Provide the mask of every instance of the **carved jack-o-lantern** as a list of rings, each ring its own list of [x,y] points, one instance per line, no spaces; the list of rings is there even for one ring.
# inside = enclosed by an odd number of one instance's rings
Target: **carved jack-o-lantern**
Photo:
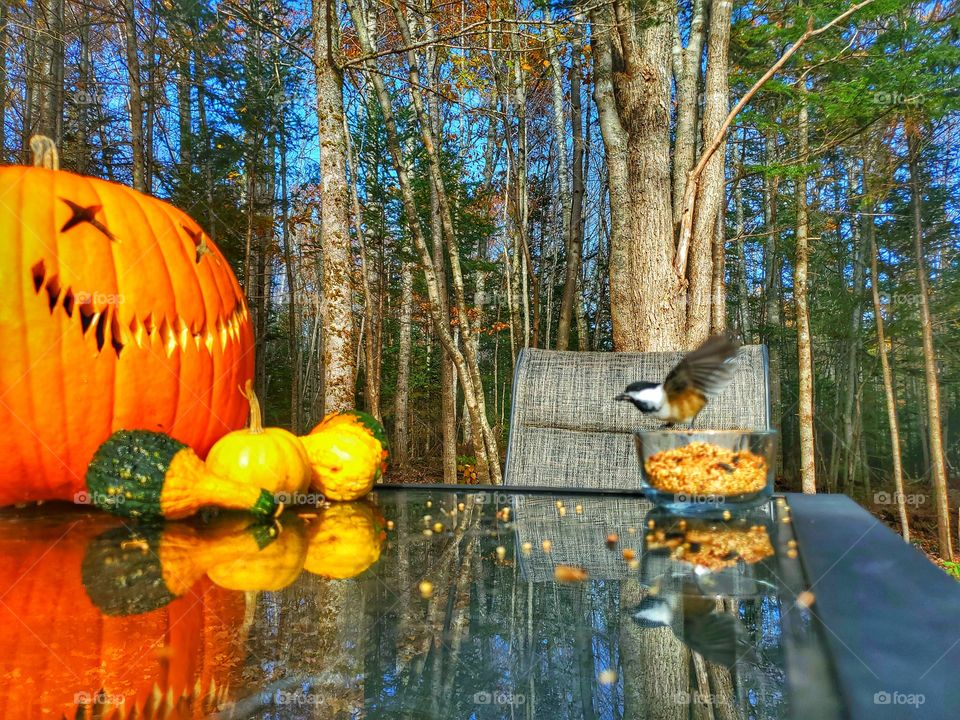
[[[32,140],[38,167],[0,166],[0,429],[0,504],[39,499],[72,499],[84,486],[84,471],[98,445],[119,428],[164,431],[203,454],[224,433],[244,426],[248,403],[236,389],[252,377],[254,360],[252,332],[244,296],[225,258],[190,217],[168,204],[119,185],[57,170],[55,148],[43,137]]]

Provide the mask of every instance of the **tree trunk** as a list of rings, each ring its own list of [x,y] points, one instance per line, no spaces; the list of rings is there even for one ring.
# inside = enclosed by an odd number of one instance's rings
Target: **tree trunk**
[[[286,281],[288,288],[288,349],[290,360],[290,430],[299,436],[300,428],[300,391],[299,362],[300,332],[298,320],[296,286],[296,274],[294,266],[294,257],[289,219],[289,202],[287,182],[287,138],[285,124],[285,110],[280,108],[280,130],[279,134],[280,150],[281,214],[281,236],[283,247]]]
[[[910,542],[910,519],[907,513],[907,501],[903,486],[903,466],[900,453],[900,423],[897,417],[897,391],[893,383],[893,373],[890,369],[890,359],[887,347],[887,339],[883,324],[883,306],[880,301],[880,274],[877,269],[877,259],[880,253],[877,247],[876,228],[873,221],[873,205],[871,204],[868,224],[866,229],[870,244],[870,288],[873,295],[873,316],[877,326],[877,353],[880,357],[880,366],[883,371],[883,391],[887,404],[887,421],[890,427],[890,452],[893,457],[893,486],[896,493],[897,511],[900,516],[900,532],[905,542]]]
[[[687,271],[689,285],[687,315],[686,343],[687,347],[697,347],[710,336],[711,326],[718,327],[725,325],[723,320],[713,321],[713,315],[724,313],[724,308],[714,305],[714,260],[718,254],[722,257],[722,233],[717,237],[717,217],[724,205],[724,153],[722,149],[710,158],[703,171],[697,188]],[[705,145],[719,133],[729,111],[728,72],[728,51],[733,0],[716,0],[711,4],[710,13],[704,110],[702,128]],[[719,242],[719,253],[714,247]]]
[[[921,195],[918,164],[919,138],[915,132],[910,132],[908,138],[910,183],[913,209],[913,235],[920,305],[923,350],[929,431],[929,443],[934,491],[937,510],[939,555],[946,560],[953,560],[951,521],[947,488],[947,477],[943,444],[940,404],[940,393],[936,354],[929,303],[929,286],[923,247]]]
[[[0,52],[0,165],[7,162],[5,125],[7,101],[7,84],[8,78],[6,54],[5,50]],[[4,1],[0,6],[0,48],[7,48],[7,20],[8,6]]]
[[[813,365],[808,302],[808,290],[809,228],[807,194],[807,177],[804,170],[796,179],[796,255],[794,271],[794,293],[797,333],[799,401],[798,415],[800,434],[800,468],[802,491],[808,493],[816,493],[814,433]],[[807,163],[809,154],[808,131],[808,112],[804,93],[802,94],[798,122],[799,162],[803,165]]]
[[[380,407],[380,370],[381,360],[376,345],[378,323],[374,316],[374,295],[372,287],[375,275],[370,267],[366,237],[363,226],[363,218],[357,188],[357,165],[348,128],[345,124],[343,131],[347,147],[346,161],[353,218],[354,230],[359,250],[360,261],[361,287],[363,299],[363,318],[364,390],[364,404],[367,412],[378,420],[382,419]]]
[[[401,299],[397,379],[394,403],[394,456],[396,464],[402,466],[407,462],[409,445],[409,427],[408,423],[409,391],[413,302],[413,272],[412,263],[404,262],[401,271]]]
[[[609,267],[610,305],[614,348],[621,351],[673,350],[685,345],[685,306],[678,298],[683,292],[673,268],[674,253],[669,138],[671,16],[676,6],[663,0],[643,4],[643,23],[638,23],[629,1],[615,0],[611,5],[593,11],[595,82],[594,94],[607,157],[611,228]]]
[[[782,430],[781,375],[780,336],[780,288],[782,267],[778,260],[778,199],[779,179],[777,175],[764,177],[764,218],[767,230],[764,264],[764,328],[763,337],[768,347],[769,357],[769,381],[772,427]],[[778,155],[776,136],[773,132],[765,138],[765,157],[768,165],[776,161]],[[777,443],[777,473],[782,472],[783,462],[783,452],[782,443]]]
[[[146,182],[143,125],[143,99],[140,63],[138,51],[137,24],[135,12],[135,0],[123,0],[123,26],[125,51],[127,63],[132,154],[132,183],[135,190],[147,192]]]
[[[567,232],[565,280],[557,333],[557,350],[564,350],[568,349],[571,320],[574,312],[580,312],[578,296],[580,276],[583,234],[584,176],[584,144],[581,99],[581,69],[579,59],[579,48],[575,45],[573,49],[573,59],[570,73],[571,121],[573,140],[573,193],[570,205],[570,216],[565,228]],[[578,337],[583,345],[582,331],[578,317]]]
[[[843,492],[849,495],[853,492],[856,453],[854,452],[855,400],[858,395],[861,334],[863,310],[862,303],[865,281],[865,255],[867,251],[866,233],[862,233],[860,214],[852,210],[852,203],[848,201],[848,207],[851,207],[851,219],[853,258],[853,271],[852,284],[853,306],[851,313],[847,350],[847,361],[846,376],[844,384],[846,393],[843,420],[844,449],[846,457]],[[847,162],[847,187],[848,199],[857,193],[856,163],[854,159],[849,158]]]
[[[353,408],[355,395],[354,324],[352,312],[351,274],[352,264],[349,225],[349,194],[346,178],[346,145],[342,88],[342,74],[336,58],[339,54],[338,19],[334,0],[312,0],[313,26],[315,49],[314,58],[317,92],[317,107],[322,209],[320,231],[323,259],[323,302],[321,311],[323,324],[324,413]]]
[[[694,165],[697,143],[697,119],[699,107],[699,78],[702,60],[706,13],[705,0],[693,0],[691,23],[686,48],[682,44],[679,23],[675,21],[673,28],[673,70],[676,87],[677,110],[673,160],[673,219],[675,230],[680,227],[682,202],[687,180],[687,175]]]

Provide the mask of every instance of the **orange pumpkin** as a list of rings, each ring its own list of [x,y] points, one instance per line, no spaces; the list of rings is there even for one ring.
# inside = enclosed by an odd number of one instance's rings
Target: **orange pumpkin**
[[[84,486],[84,471],[96,448],[117,429],[146,429],[164,432],[194,448],[202,456],[223,434],[244,426],[248,403],[234,390],[253,376],[254,360],[251,323],[242,291],[224,256],[191,218],[176,208],[124,186],[55,169],[55,148],[36,137],[31,143],[42,167],[0,166],[0,237],[4,238],[0,266],[0,339],[0,479],[0,504],[40,499],[72,499]]]
[[[148,602],[151,593],[143,590],[144,606],[121,611],[96,606],[84,581],[84,561],[89,562],[91,545],[122,526],[119,519],[105,515],[87,516],[72,513],[58,517],[0,518],[0,648],[0,717],[10,720],[43,717],[109,717],[204,717],[223,701],[226,687],[238,684],[245,656],[243,628],[246,606],[243,594],[220,589],[204,577],[167,602]],[[116,552],[144,556],[142,549],[117,547]]]

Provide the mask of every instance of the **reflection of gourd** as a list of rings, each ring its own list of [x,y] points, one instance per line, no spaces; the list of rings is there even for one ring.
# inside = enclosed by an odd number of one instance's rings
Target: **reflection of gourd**
[[[247,555],[212,566],[207,571],[209,578],[218,585],[227,589],[265,591],[277,591],[293,583],[302,571],[307,553],[307,542],[302,521],[295,517],[288,518],[284,517],[282,521],[282,530],[273,542],[252,555]]]
[[[168,525],[131,529],[123,527],[113,529],[95,538],[89,545],[83,561],[82,572],[85,589],[95,605],[108,615],[125,615],[143,613],[161,607],[187,592],[211,567],[238,559],[243,562],[271,543],[276,533],[273,527],[259,525],[248,528],[232,529],[228,532],[203,534],[189,525],[173,523]]]
[[[47,138],[31,139],[38,167],[0,166],[0,236],[4,245],[0,261],[0,331],[0,385],[4,389],[0,412],[0,505],[39,499],[71,500],[84,489],[84,470],[99,445],[117,428],[146,428],[165,432],[204,454],[221,435],[243,426],[248,404],[235,388],[254,375],[254,345],[250,317],[243,293],[226,259],[195,221],[171,205],[118,184],[57,169],[56,149]]]
[[[312,573],[335,579],[354,577],[367,569],[379,559],[382,541],[385,537],[383,519],[375,505],[367,502],[334,503],[321,511],[317,519],[308,526],[309,548],[304,568]]]
[[[252,389],[252,383],[248,381],[243,391],[250,404],[250,420],[247,428],[229,433],[220,439],[211,449],[206,459],[207,468],[216,475],[276,493],[296,494],[305,492],[310,487],[311,469],[307,455],[299,438],[285,429],[273,427],[263,427],[259,400]]]
[[[124,717],[162,716],[203,716],[215,710],[243,668],[244,640],[236,634],[246,612],[243,594],[223,590],[202,577],[180,597],[159,606],[164,596],[154,595],[157,608],[133,615],[121,614],[120,601],[112,601],[113,613],[103,612],[90,600],[81,568],[91,540],[120,526],[117,519],[99,513],[91,516],[72,513],[59,517],[0,517],[0,649],[0,717],[10,720],[44,717],[88,717],[76,706],[102,692],[96,711],[106,717],[122,712]],[[129,605],[130,609],[147,610],[147,602]],[[127,553],[142,555],[142,550],[128,548]]]

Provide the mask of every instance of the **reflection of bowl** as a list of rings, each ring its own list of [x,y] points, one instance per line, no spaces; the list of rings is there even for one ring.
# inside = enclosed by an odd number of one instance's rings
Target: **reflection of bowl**
[[[678,512],[715,513],[740,507],[751,507],[769,499],[773,491],[776,437],[776,431],[714,430],[657,430],[634,432],[636,450],[641,466],[641,483],[647,497],[656,504]]]
[[[701,515],[682,517],[658,508],[651,511],[645,518],[642,551],[641,583],[648,586],[654,585],[658,578],[694,576],[704,592],[740,598],[771,594],[775,590],[770,578],[776,577],[769,568],[774,556],[769,515],[760,508],[742,511],[728,521],[708,518]]]

